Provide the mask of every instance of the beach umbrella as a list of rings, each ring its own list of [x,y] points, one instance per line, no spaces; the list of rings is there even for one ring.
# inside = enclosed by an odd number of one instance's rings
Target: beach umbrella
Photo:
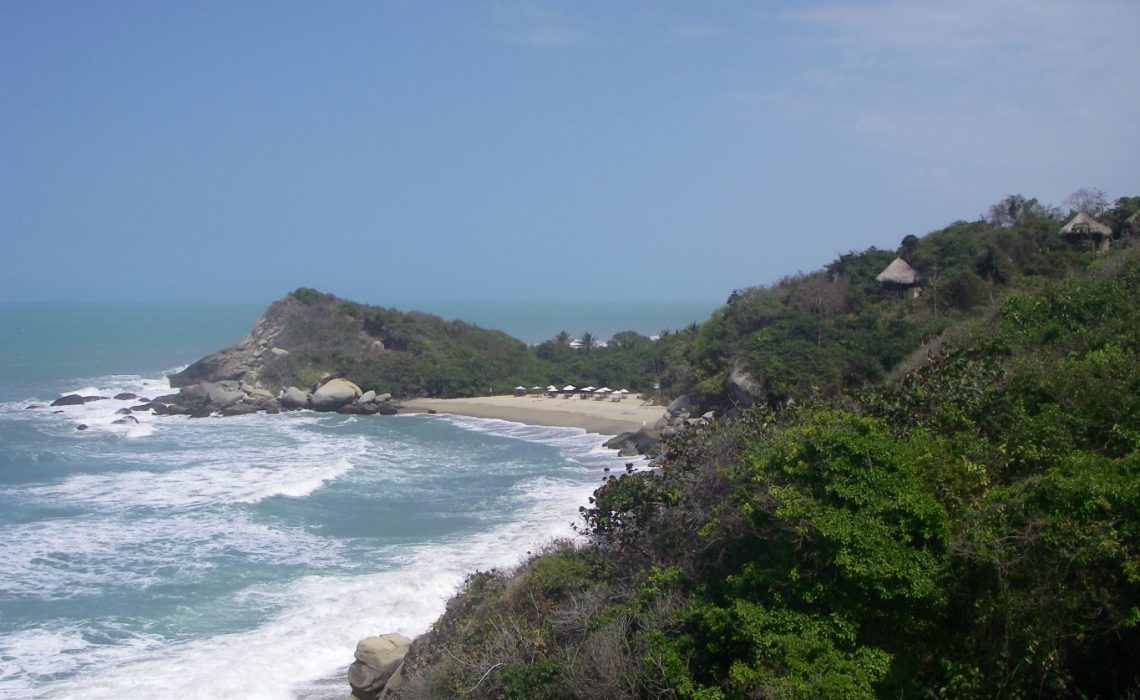
[[[567,385],[561,390],[564,392],[571,392],[577,390],[575,389],[577,388],[572,385]]]
[[[531,389],[531,391],[540,391],[542,390],[541,387],[537,386],[532,386]]]
[[[626,389],[622,388],[624,389],[619,390],[619,393],[624,394],[629,394],[630,392]]]
[[[581,391],[586,392],[594,392],[596,388],[591,385],[581,390]]]
[[[603,387],[603,388],[597,390],[595,393],[611,393],[613,390],[607,387]]]
[[[525,387],[520,385],[515,387],[515,390],[520,390],[525,391],[526,389]]]
[[[557,391],[557,389],[554,385],[550,385],[545,389],[548,391]]]

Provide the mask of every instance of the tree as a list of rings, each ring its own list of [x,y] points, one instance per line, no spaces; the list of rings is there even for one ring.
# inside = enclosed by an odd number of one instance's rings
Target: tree
[[[564,330],[561,330],[554,336],[553,341],[555,344],[562,345],[568,345],[571,338],[568,332]]]
[[[597,345],[597,340],[595,336],[589,332],[582,333],[580,340],[582,349],[587,353],[594,347]]]
[[[816,319],[816,335],[817,347],[822,345],[824,320],[842,311],[846,305],[845,282],[840,278],[833,280],[827,275],[818,273],[801,278],[787,300],[788,305],[798,310],[810,312]]]
[[[912,234],[909,234],[903,238],[897,251],[897,255],[909,263],[913,263],[915,255],[918,249],[919,241],[918,237]]]
[[[1073,213],[1082,212],[1094,218],[1100,218],[1108,209],[1108,202],[1105,192],[1098,189],[1081,188],[1068,196],[1064,201],[1064,205],[1069,207]]]
[[[1012,280],[1015,273],[1014,265],[1007,254],[993,241],[987,241],[984,248],[975,261],[976,271],[991,283],[1004,284]]]
[[[1036,198],[1027,198],[1021,195],[1010,195],[988,209],[987,220],[991,225],[1001,227],[1008,227],[1022,222],[1031,217],[1038,216],[1049,216],[1055,214],[1055,209],[1041,205]]]
[[[610,341],[610,345],[620,348],[627,349],[638,347],[648,343],[652,342],[649,338],[634,331],[621,331],[613,335]]]
[[[1140,227],[1133,227],[1126,230],[1125,222],[1140,209],[1140,196],[1118,198],[1112,210],[1108,212],[1105,222],[1111,225],[1116,235],[1135,235],[1140,234]]]
[[[939,264],[936,260],[934,265],[926,274],[926,278],[931,287],[932,291],[930,296],[932,303],[934,315],[938,317],[939,311],[939,290],[942,279],[942,272]]]
[[[972,271],[964,270],[951,279],[947,286],[947,293],[950,303],[960,310],[967,310],[984,303],[987,293],[987,289],[983,280]]]

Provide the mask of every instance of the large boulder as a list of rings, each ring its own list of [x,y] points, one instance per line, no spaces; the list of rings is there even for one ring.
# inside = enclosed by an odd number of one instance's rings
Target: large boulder
[[[245,395],[237,386],[231,386],[228,381],[214,384],[204,383],[209,404],[217,410],[221,410],[229,407],[241,401]]]
[[[61,397],[53,401],[50,405],[54,407],[61,406],[80,405],[97,401],[106,400],[107,397],[99,396],[83,396],[76,394],[70,394]]]
[[[226,417],[252,414],[264,410],[255,405],[243,402],[237,402],[219,410],[219,414]]]
[[[660,446],[661,432],[659,428],[646,426],[634,432],[627,432],[619,434],[602,445],[607,448],[618,450],[621,456],[632,456],[640,454],[651,456],[655,456],[660,453]]]
[[[363,392],[358,386],[346,379],[337,378],[329,381],[314,392],[310,398],[312,409],[319,411],[335,411],[341,407],[356,400]]]
[[[355,653],[356,660],[348,669],[348,679],[354,696],[362,700],[374,700],[380,696],[389,680],[397,673],[412,641],[400,634],[391,633],[367,638],[358,643]]]
[[[340,407],[336,412],[351,415],[372,415],[377,413],[381,409],[379,405],[372,403],[351,402]]]
[[[291,386],[284,390],[279,400],[282,408],[289,409],[302,409],[309,407],[309,400],[310,396],[308,392],[293,386]]]
[[[80,405],[85,403],[84,399],[81,395],[75,394],[69,394],[56,399],[49,405],[53,407],[76,405]]]
[[[670,416],[675,416],[684,413],[688,413],[692,407],[692,401],[689,395],[685,394],[678,397],[669,404],[666,411]]]
[[[765,393],[763,384],[750,374],[741,364],[737,363],[727,378],[725,386],[727,394],[732,402],[740,406],[750,406],[757,402]]]

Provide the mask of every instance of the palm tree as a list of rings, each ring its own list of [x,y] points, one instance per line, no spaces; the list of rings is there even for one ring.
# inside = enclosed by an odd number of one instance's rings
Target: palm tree
[[[584,332],[580,339],[582,349],[588,353],[592,347],[596,346],[597,339],[589,332]]]
[[[568,345],[571,338],[568,332],[564,330],[562,330],[555,335],[553,339],[554,343],[558,345]]]

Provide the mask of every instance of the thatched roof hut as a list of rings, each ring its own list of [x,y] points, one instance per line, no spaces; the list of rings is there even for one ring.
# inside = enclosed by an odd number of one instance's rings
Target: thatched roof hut
[[[897,288],[904,288],[916,286],[921,282],[921,274],[913,268],[900,257],[896,257],[880,274],[876,276],[876,280],[885,286],[891,286]]]
[[[1092,235],[1110,237],[1112,232],[1110,227],[1097,221],[1087,214],[1083,212],[1078,212],[1060,231],[1060,235],[1081,235],[1085,236]]]
[[[1102,252],[1108,248],[1112,234],[1110,227],[1097,221],[1084,212],[1079,212],[1060,230],[1060,234],[1072,240],[1089,241],[1095,252]]]

